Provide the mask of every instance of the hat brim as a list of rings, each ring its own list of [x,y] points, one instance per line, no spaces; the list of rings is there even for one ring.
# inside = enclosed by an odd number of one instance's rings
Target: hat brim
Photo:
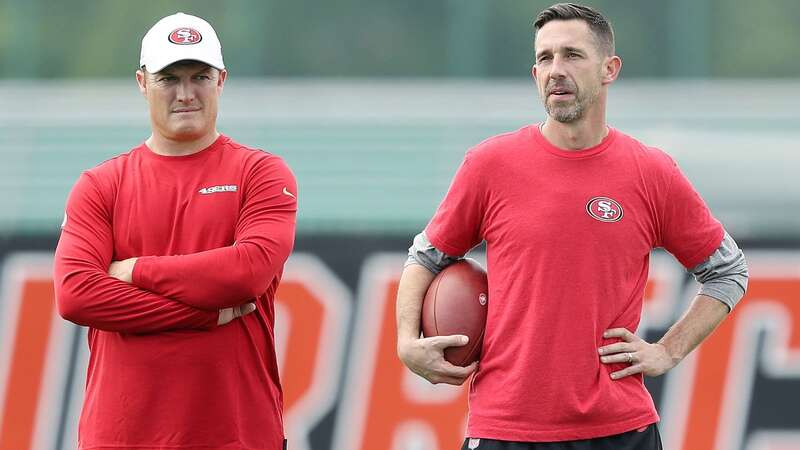
[[[154,57],[149,60],[144,62],[143,66],[148,72],[153,73],[159,72],[168,66],[177,62],[187,60],[200,62],[220,70],[226,69],[224,63],[221,57],[221,54],[217,57],[207,54],[210,52],[201,49],[181,48],[180,51],[169,52],[161,57]]]

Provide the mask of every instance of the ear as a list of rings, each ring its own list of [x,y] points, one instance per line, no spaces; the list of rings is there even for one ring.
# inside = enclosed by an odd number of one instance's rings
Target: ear
[[[534,81],[537,81],[537,67],[534,63],[533,67],[532,65],[531,74]]]
[[[219,71],[217,85],[218,93],[221,93],[223,89],[225,81],[227,78],[227,70],[223,69]]]
[[[603,77],[602,84],[609,84],[615,81],[618,77],[621,71],[622,65],[622,61],[619,56],[613,55],[615,56],[606,57],[604,62],[603,69]]]
[[[147,92],[146,79],[146,75],[142,69],[140,69],[136,71],[136,75],[135,75],[138,86],[141,94],[145,96],[146,97]]]

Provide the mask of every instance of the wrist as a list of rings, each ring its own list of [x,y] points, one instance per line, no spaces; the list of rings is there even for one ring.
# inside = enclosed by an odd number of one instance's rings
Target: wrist
[[[136,265],[138,258],[135,257],[130,259],[130,268],[129,275],[130,281],[128,282],[132,283],[133,281],[133,275],[135,271]]]
[[[134,262],[131,268],[131,283],[136,286],[145,289],[152,290],[151,282],[148,281],[148,274],[153,272],[148,267],[147,261],[153,258],[145,256],[146,257],[138,257],[134,259]]]
[[[413,346],[414,342],[419,338],[412,335],[406,335],[404,336],[398,336],[397,346],[397,350],[398,356],[402,359],[409,349]]]
[[[684,356],[671,347],[668,343],[663,340],[658,341],[654,344],[661,346],[664,352],[668,358],[672,363],[673,367],[679,363],[684,357]]]

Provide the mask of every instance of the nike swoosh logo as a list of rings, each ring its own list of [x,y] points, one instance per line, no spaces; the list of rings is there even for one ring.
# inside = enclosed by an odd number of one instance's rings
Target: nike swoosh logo
[[[296,199],[296,196],[292,194],[292,193],[288,191],[287,187],[284,187],[283,190],[283,194],[284,194],[291,197]]]

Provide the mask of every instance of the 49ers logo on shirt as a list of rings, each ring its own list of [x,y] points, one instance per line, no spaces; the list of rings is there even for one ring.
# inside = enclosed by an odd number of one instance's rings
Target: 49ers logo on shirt
[[[183,28],[179,28],[171,32],[169,36],[169,41],[175,44],[182,45],[191,45],[199,43],[202,39],[202,35],[196,30],[192,28],[184,27]]]
[[[591,217],[602,222],[616,222],[622,219],[623,215],[623,210],[621,205],[616,201],[607,197],[594,197],[587,202],[586,210]]]
[[[222,192],[238,192],[238,185],[218,185],[216,186],[212,186],[203,188],[198,190],[199,193],[204,195]]]

